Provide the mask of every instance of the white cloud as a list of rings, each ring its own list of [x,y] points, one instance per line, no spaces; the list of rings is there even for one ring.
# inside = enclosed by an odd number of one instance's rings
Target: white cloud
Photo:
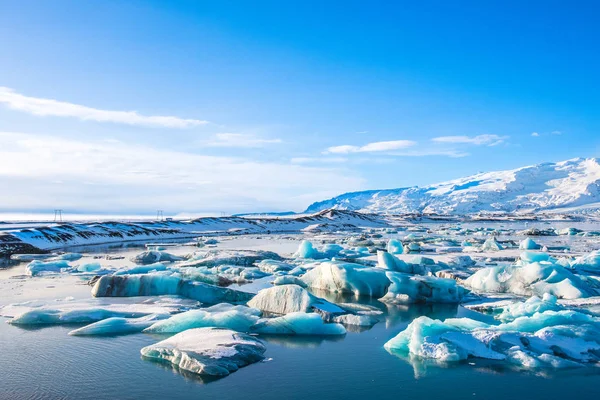
[[[277,138],[273,139],[269,139],[261,138],[251,134],[231,133],[219,133],[213,136],[214,138],[204,143],[204,145],[212,147],[231,147],[254,148],[264,147],[265,145],[282,143],[282,140]]]
[[[531,136],[534,137],[538,137],[541,135],[537,132],[532,132]]]
[[[433,138],[432,141],[438,143],[465,144],[479,145],[494,146],[505,142],[505,140],[509,137],[505,136],[501,136],[493,134],[485,134],[471,137],[467,136],[445,136]]]
[[[347,191],[360,189],[364,181],[346,170],[330,167],[296,165],[288,163],[262,162],[239,158],[212,156],[112,141],[84,141],[32,134],[0,132],[0,186],[11,194],[0,198],[0,209],[21,210],[61,208],[67,210],[114,212],[118,213],[150,211],[160,209],[173,211],[217,211],[240,212],[262,209],[302,209],[311,202]]]
[[[207,121],[194,119],[184,119],[172,116],[146,116],[138,114],[136,111],[119,111],[103,110],[56,100],[43,98],[29,97],[16,92],[10,88],[0,87],[0,103],[4,104],[11,109],[29,113],[38,116],[46,116],[69,117],[75,118],[86,121],[106,122],[155,127],[178,128],[188,128],[203,125],[208,123]]]
[[[411,147],[417,144],[416,142],[409,140],[396,140],[394,141],[385,141],[369,143],[363,146],[344,145],[329,147],[324,153],[342,154],[357,153],[382,152],[386,152]]]
[[[554,135],[562,135],[562,131],[554,130],[556,131],[552,131],[551,134]]]

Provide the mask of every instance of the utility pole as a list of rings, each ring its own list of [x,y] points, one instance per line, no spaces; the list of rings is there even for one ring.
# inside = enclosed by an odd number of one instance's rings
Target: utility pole
[[[157,210],[157,216],[156,220],[159,221],[163,221],[164,217],[163,210]]]
[[[54,212],[54,222],[62,222],[62,209],[55,209]]]

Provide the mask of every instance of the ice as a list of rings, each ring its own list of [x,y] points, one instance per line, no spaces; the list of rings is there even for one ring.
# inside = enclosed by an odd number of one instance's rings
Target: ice
[[[596,250],[586,255],[576,258],[571,264],[571,268],[583,272],[591,274],[600,274],[600,250]]]
[[[557,303],[557,298],[549,294],[544,294],[543,299],[536,296],[533,296],[523,302],[518,302],[505,306],[500,307],[492,312],[499,314],[493,316],[497,319],[504,322],[512,321],[520,317],[527,316],[531,316],[537,313],[550,310],[555,311],[563,309],[564,308]]]
[[[32,260],[26,267],[27,274],[31,276],[35,276],[42,273],[51,272],[56,273],[61,272],[62,269],[66,269],[71,268],[67,261],[63,260],[53,261],[48,261]]]
[[[325,300],[315,296],[310,293],[305,289],[297,285],[282,285],[261,290],[252,300],[248,301],[248,306],[258,309],[264,312],[279,314],[287,314],[295,312],[304,312],[317,311],[321,313],[346,313],[343,309]]]
[[[545,261],[554,261],[551,258],[548,253],[542,252],[525,251],[520,254],[520,259],[526,263],[538,262]]]
[[[386,295],[381,298],[380,301],[393,304],[416,303],[459,303],[462,299],[465,293],[465,289],[457,285],[456,281],[449,279],[439,278],[431,276],[421,276],[395,272],[387,272],[386,275],[391,282]]]
[[[377,315],[367,314],[343,314],[345,315],[334,316],[333,321],[341,324],[349,326],[368,327],[375,325],[380,319]]]
[[[332,261],[330,262],[323,262],[305,274],[302,279],[308,286],[314,289],[319,289],[331,292],[353,294],[360,297],[362,295],[380,298],[385,294],[390,282],[383,269],[366,267],[359,264],[355,264]]]
[[[537,250],[541,248],[541,246],[535,242],[530,238],[527,238],[520,242],[519,248],[523,250]]]
[[[184,331],[158,343],[142,348],[141,353],[144,357],[158,361],[171,363],[180,370],[202,375],[217,376],[226,376],[240,368],[259,361],[263,359],[266,348],[262,342],[249,335],[225,329],[211,328],[197,328]]]
[[[102,267],[100,263],[96,262],[94,262],[90,263],[82,264],[76,267],[76,271],[81,272],[93,272],[98,271],[103,268]]]
[[[201,252],[197,253],[185,263],[181,264],[181,266],[197,267],[199,266],[214,267],[222,265],[231,265],[247,267],[251,267],[257,262],[268,259],[278,261],[283,259],[278,254],[270,251],[256,250],[213,250],[206,252]]]
[[[307,259],[320,259],[331,258],[339,255],[344,249],[343,247],[335,244],[328,244],[324,246],[320,251],[316,249],[312,243],[307,240],[303,240],[300,244],[298,250],[292,255],[296,258]]]
[[[479,292],[513,293],[513,294],[529,296],[535,295],[540,297],[547,293],[562,299],[573,299],[598,295],[597,291],[591,286],[576,275],[559,265],[551,262],[535,262],[521,266],[498,266],[480,269],[464,281],[465,285]]]
[[[184,259],[166,252],[153,250],[143,252],[132,258],[131,261],[137,264],[142,265],[153,264],[159,262],[170,262],[179,261]]]
[[[427,269],[423,266],[418,263],[407,263],[391,254],[385,251],[379,250],[377,252],[377,258],[378,262],[377,266],[382,269],[393,271],[403,272],[413,274],[421,274],[425,273]]]
[[[294,312],[280,317],[260,320],[257,324],[252,327],[252,331],[259,334],[282,335],[342,335],[346,334],[346,330],[341,324],[335,323],[325,323],[319,315],[302,312]]]
[[[489,237],[484,243],[481,247],[482,252],[483,251],[499,251],[504,249],[504,246],[499,243],[496,239],[495,237]]]
[[[28,311],[16,316],[7,322],[14,325],[39,325],[89,323],[98,321],[113,317],[128,317],[132,318],[146,316],[144,312],[112,310],[105,308],[91,308],[66,310],[43,308]]]
[[[131,318],[113,317],[107,318],[75,330],[69,332],[69,335],[76,336],[109,335],[135,333],[140,332],[157,322],[157,321],[168,317],[168,315],[154,314],[137,318]]]
[[[162,271],[166,271],[167,269],[165,265],[159,262],[147,265],[142,265],[124,268],[117,270],[113,275],[125,275],[146,274],[151,272]]]
[[[307,286],[305,282],[300,278],[293,276],[285,275],[287,276],[279,276],[273,280],[272,284],[275,285],[287,285],[291,284],[296,285],[303,287]]]
[[[558,368],[580,366],[584,363],[597,363],[600,359],[600,319],[579,312],[562,310],[538,312],[530,316],[517,317],[514,321],[497,325],[490,325],[466,318],[448,319],[443,322],[423,316],[416,319],[403,331],[384,345],[391,354],[408,355],[447,362],[463,360],[472,357],[478,358],[506,360],[525,368],[551,367]]]
[[[404,250],[403,245],[401,241],[397,239],[390,239],[387,244],[386,248],[388,253],[393,254],[400,254],[404,253]]]
[[[229,303],[244,303],[252,298],[253,294],[226,288],[219,287],[204,283],[181,279],[181,278],[164,274],[156,273],[157,274],[139,275],[105,276],[100,277],[96,282],[92,290],[93,297],[120,297],[143,296],[170,295],[177,295],[197,300],[203,303],[212,304],[216,304],[224,302]]]
[[[202,309],[192,310],[171,316],[169,319],[159,321],[148,327],[144,332],[159,333],[178,333],[188,329],[207,327],[225,328],[241,332],[247,332],[251,326],[257,322],[261,313],[259,310],[243,306],[235,306],[225,303]]]
[[[287,263],[283,261],[269,259],[265,259],[256,264],[259,269],[264,272],[269,274],[273,274],[279,272],[288,271],[294,268],[294,265]]]

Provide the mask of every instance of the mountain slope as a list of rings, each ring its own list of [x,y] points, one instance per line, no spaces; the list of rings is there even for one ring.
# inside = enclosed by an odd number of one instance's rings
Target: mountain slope
[[[593,203],[600,202],[600,160],[595,158],[584,159],[579,158],[555,163],[544,163],[512,170],[483,173],[424,187],[413,187],[385,190],[374,190],[342,194],[329,200],[314,203],[307,208],[306,212],[311,213],[330,208],[365,212],[390,214],[403,213],[469,214],[483,211],[496,212],[524,212],[548,210],[566,207],[578,207]]]

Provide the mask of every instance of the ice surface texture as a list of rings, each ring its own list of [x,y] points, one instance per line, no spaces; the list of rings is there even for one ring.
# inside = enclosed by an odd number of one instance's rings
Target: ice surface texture
[[[184,331],[158,343],[142,348],[141,353],[143,357],[157,361],[170,363],[181,370],[196,374],[220,377],[228,375],[240,368],[264,359],[263,353],[267,350],[264,344],[256,338],[246,334],[225,329],[211,328],[197,328]]]
[[[324,323],[321,317],[317,314],[312,314],[301,312],[294,312],[281,317],[266,319],[260,321],[251,328],[253,332],[261,334],[290,335],[343,335],[347,332],[343,326],[337,323]]]

